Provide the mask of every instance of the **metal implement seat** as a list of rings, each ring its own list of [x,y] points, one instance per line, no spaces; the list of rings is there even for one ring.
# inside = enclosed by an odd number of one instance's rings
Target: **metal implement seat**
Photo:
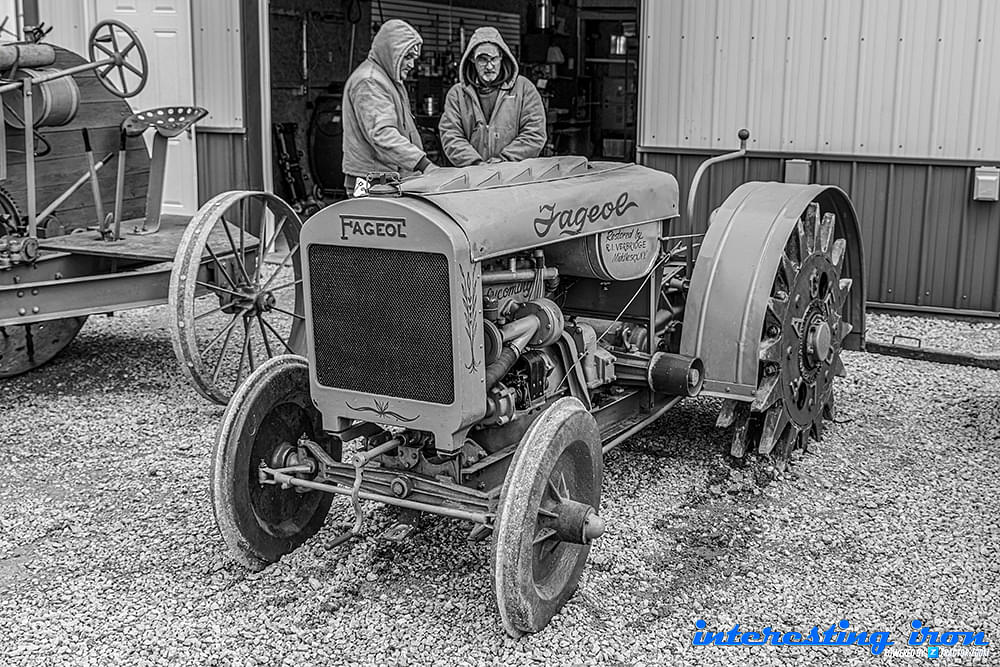
[[[137,112],[122,120],[121,129],[124,136],[138,136],[151,127],[157,131],[154,135],[146,211],[142,229],[136,228],[133,232],[137,234],[153,233],[159,229],[168,139],[179,135],[209,113],[206,109],[191,105],[154,108]],[[123,159],[119,160],[119,169],[122,169]]]

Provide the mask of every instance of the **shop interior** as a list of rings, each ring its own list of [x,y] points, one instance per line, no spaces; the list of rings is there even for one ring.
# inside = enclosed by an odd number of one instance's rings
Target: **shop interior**
[[[600,160],[634,161],[635,157],[639,49],[637,0],[270,0],[269,31],[273,168],[276,191],[304,211],[343,196],[340,113],[344,83],[352,70],[367,56],[372,37],[384,20],[400,17],[413,25],[424,39],[421,59],[406,83],[413,112],[429,157],[440,165],[448,164],[440,149],[437,127],[445,94],[457,80],[458,64],[470,34],[481,25],[496,26],[519,61],[520,72],[539,88],[545,107],[548,139],[542,155],[581,155]]]

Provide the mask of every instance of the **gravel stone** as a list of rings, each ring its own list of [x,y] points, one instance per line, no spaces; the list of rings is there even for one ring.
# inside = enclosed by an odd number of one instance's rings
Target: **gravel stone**
[[[544,631],[515,641],[503,633],[493,599],[489,540],[468,544],[462,522],[433,518],[407,542],[393,547],[371,538],[392,524],[392,511],[369,505],[368,537],[327,548],[353,515],[345,499],[335,499],[328,524],[300,549],[258,574],[233,565],[215,526],[209,495],[209,461],[222,410],[201,400],[176,371],[163,306],[92,319],[56,361],[28,375],[3,381],[0,407],[0,635],[0,665],[455,665],[872,664],[865,648],[691,647],[695,620],[704,619],[710,629],[772,627],[800,631],[848,618],[853,630],[889,630],[904,640],[912,618],[940,630],[982,629],[994,645],[1000,638],[1000,372],[846,352],[847,377],[837,381],[838,418],[785,475],[755,457],[735,462],[727,454],[732,429],[715,429],[719,400],[690,399],[607,456],[602,506],[608,532],[594,545],[577,594]],[[954,323],[939,319],[872,315],[870,333],[915,331],[925,342],[964,340],[981,353],[1000,350],[1000,328],[990,323]],[[926,659],[893,660],[889,664],[923,664]]]

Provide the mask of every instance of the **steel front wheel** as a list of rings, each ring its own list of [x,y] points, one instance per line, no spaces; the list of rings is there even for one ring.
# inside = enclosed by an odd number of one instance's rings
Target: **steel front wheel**
[[[502,489],[493,537],[493,567],[495,591],[501,619],[508,634],[515,637],[541,630],[562,607],[575,591],[590,549],[590,542],[603,533],[603,521],[596,513],[599,508],[603,470],[601,442],[596,422],[580,401],[574,398],[564,398],[557,401],[538,417],[523,437],[509,469]]]
[[[824,417],[832,419],[834,408],[833,377],[846,374],[840,356],[844,339],[853,327],[841,317],[853,280],[841,277],[847,249],[847,239],[834,237],[837,224],[835,213],[822,211],[819,203],[811,202],[800,216],[786,243],[771,289],[766,309],[759,350],[759,381],[755,399],[750,405],[727,402],[719,421],[736,422],[732,453],[740,457],[755,438],[759,453],[772,455],[779,468],[784,466],[792,451],[806,447],[809,438],[822,439]]]
[[[224,405],[242,381],[264,361],[279,354],[301,354],[305,352],[302,286],[299,246],[301,220],[283,200],[264,192],[235,191],[218,195],[203,206],[190,221],[176,253],[169,291],[173,346],[182,369],[200,395]]]
[[[339,441],[323,433],[321,426],[321,416],[312,404],[309,392],[308,366],[305,359],[289,354],[270,359],[244,382],[228,406],[219,431],[212,461],[211,480],[211,497],[218,527],[235,560],[249,569],[259,570],[295,549],[321,528],[332,501],[332,495],[317,491],[302,491],[259,482],[259,468],[263,465],[277,469],[289,465],[299,439],[304,437],[323,446],[336,460],[340,458]]]

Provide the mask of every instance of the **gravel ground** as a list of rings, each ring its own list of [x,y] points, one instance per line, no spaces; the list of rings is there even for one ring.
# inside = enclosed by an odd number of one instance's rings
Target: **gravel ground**
[[[973,320],[915,316],[906,315],[888,311],[875,313],[869,312],[867,319],[867,338],[872,341],[889,344],[893,343],[894,336],[898,345],[920,346],[965,354],[970,353],[988,356],[1000,356],[1000,320]]]
[[[1000,372],[845,352],[850,377],[839,382],[839,423],[786,474],[771,482],[760,463],[736,464],[724,456],[730,432],[714,429],[717,400],[692,399],[608,456],[602,510],[609,528],[593,549],[578,592],[545,631],[516,642],[503,635],[492,596],[488,543],[468,544],[463,523],[436,519],[404,545],[392,548],[370,538],[328,550],[337,530],[329,525],[295,553],[261,573],[249,574],[229,561],[212,516],[208,493],[209,453],[223,409],[203,401],[175,373],[164,307],[92,319],[61,357],[43,369],[3,383],[0,404],[0,636],[0,665],[254,665],[789,664],[869,664],[874,658],[862,648],[690,647],[697,618],[716,628],[804,630],[848,618],[852,629],[892,632],[903,643],[912,618],[940,630],[984,630],[993,643],[1000,639]],[[371,533],[392,522],[390,509],[376,509]],[[1000,348],[999,329],[981,327],[976,335]],[[927,658],[881,657],[889,664],[923,664]],[[350,519],[347,506],[338,500],[330,517]],[[935,319],[921,332],[948,328]]]

